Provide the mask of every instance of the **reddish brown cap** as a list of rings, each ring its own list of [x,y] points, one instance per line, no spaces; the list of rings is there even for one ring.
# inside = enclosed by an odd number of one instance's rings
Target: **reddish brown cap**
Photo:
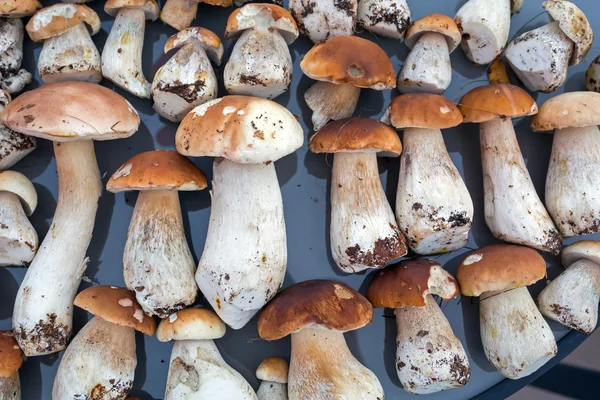
[[[90,33],[93,35],[99,31],[101,23],[100,19],[94,10],[84,5],[74,4],[55,4],[44,8],[35,13],[29,21],[26,27],[27,32],[32,40],[38,42],[53,37],[61,35],[70,29],[84,22]]]
[[[12,331],[0,331],[0,378],[8,378],[21,368],[23,361],[23,353],[13,335]]]
[[[202,308],[188,308],[176,312],[161,321],[156,332],[157,339],[162,342],[167,342],[173,340],[202,340],[217,339],[223,337],[226,332],[226,325],[218,316],[214,311]]]
[[[256,372],[256,376],[259,380],[263,381],[280,383],[284,384],[288,382],[288,373],[289,367],[287,361],[281,358],[275,357],[264,359],[264,361],[258,367]]]
[[[465,94],[458,104],[458,108],[462,113],[464,118],[464,122],[475,123],[479,123],[504,118],[514,118],[532,115],[538,113],[538,107],[534,100],[526,91],[519,87],[508,84],[489,84],[491,85],[481,86],[474,89]]]
[[[7,18],[22,18],[34,14],[37,10],[42,8],[42,4],[37,0],[2,0],[0,3],[0,17]]]
[[[449,51],[451,53],[457,48],[461,41],[461,33],[456,23],[452,18],[442,14],[430,14],[414,22],[405,33],[405,43],[411,50],[421,37],[424,34],[429,32],[442,34],[445,38],[447,42]]]
[[[118,13],[121,8],[138,9],[142,10],[145,14],[145,18],[153,21],[157,19],[159,15],[159,8],[158,4],[156,0],[107,0],[104,6],[104,10],[111,16],[116,17]]]
[[[454,127],[460,125],[463,120],[461,113],[455,105],[449,100],[443,96],[434,94],[420,93],[402,94],[393,99],[384,116],[383,120],[389,120],[390,124],[397,129],[410,128],[444,129]]]
[[[244,6],[233,11],[228,19],[225,32],[225,38],[229,38],[236,37],[242,34],[245,30],[259,27],[266,30],[276,29],[288,44],[294,43],[299,34],[298,27],[293,17],[289,11],[277,5],[271,4],[260,4],[252,3]]]
[[[573,128],[600,125],[600,93],[592,92],[575,92],[563,93],[548,100],[540,106],[538,114],[534,115],[531,120],[531,129],[534,131],[551,131],[556,129]]]

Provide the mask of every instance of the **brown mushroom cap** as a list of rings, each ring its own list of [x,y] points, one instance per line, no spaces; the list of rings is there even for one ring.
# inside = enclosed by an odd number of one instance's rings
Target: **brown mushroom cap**
[[[213,32],[207,29],[199,27],[189,27],[178,32],[170,37],[165,44],[164,50],[165,54],[173,49],[181,47],[189,43],[198,43],[206,52],[211,61],[217,65],[220,65],[223,59],[224,51],[223,45],[219,37]]]
[[[442,34],[446,39],[450,54],[457,48],[461,41],[461,33],[456,23],[451,17],[441,14],[430,14],[414,22],[407,30],[405,36],[405,43],[411,50],[421,37],[424,34],[429,32]]]
[[[574,42],[574,50],[570,60],[570,65],[576,65],[580,63],[588,53],[593,43],[594,37],[593,31],[585,14],[573,3],[569,1],[557,0],[551,0],[543,2],[542,6],[548,13],[553,21],[557,21],[559,26],[566,36]]]
[[[288,376],[289,366],[286,360],[276,357],[266,359],[261,363],[257,369],[256,376],[260,381],[274,382],[284,384],[288,383]]]
[[[0,17],[5,18],[21,18],[32,15],[38,10],[42,8],[42,4],[37,0],[2,0],[0,3]]]
[[[135,293],[126,289],[113,286],[94,286],[84,290],[77,295],[74,301],[75,306],[81,308],[102,319],[120,326],[129,327],[141,332],[152,337],[156,329],[156,322],[154,318],[146,315],[136,300]]]
[[[258,321],[258,330],[260,337],[266,340],[277,340],[305,328],[321,328],[338,332],[345,332],[358,329],[366,325],[373,319],[373,309],[368,300],[355,290],[341,283],[325,280],[311,280],[296,284],[285,289],[278,294],[263,308]]]
[[[159,17],[159,12],[160,10],[156,0],[107,0],[104,6],[104,10],[113,17],[116,17],[118,13],[121,8],[136,9],[140,9],[144,11],[146,19],[154,21]]]
[[[534,115],[531,120],[531,129],[534,131],[552,131],[556,129],[573,128],[600,125],[600,93],[585,91],[587,92],[575,92],[563,93],[548,100],[540,106],[538,114]]]
[[[504,118],[514,118],[537,114],[538,108],[533,98],[522,88],[508,84],[489,84],[491,85],[481,86],[474,89],[465,94],[458,104],[458,108],[462,113],[464,118],[463,122],[467,123],[479,123]]]
[[[563,249],[561,257],[562,263],[565,268],[578,261],[584,259],[600,265],[600,241],[592,240],[583,240],[566,247]]]
[[[156,332],[157,339],[162,342],[167,342],[173,340],[204,340],[217,339],[223,337],[226,332],[226,326],[216,313],[211,310],[200,308],[187,308],[174,313],[168,318],[161,321]]]
[[[448,99],[441,95],[422,93],[412,93],[400,95],[393,99],[388,108],[387,112],[391,125],[397,129],[412,128],[445,129],[457,126],[461,124],[463,120],[462,114],[456,106]]]
[[[358,87],[379,90],[394,89],[396,82],[396,76],[393,66],[389,57],[383,49],[371,41],[354,36],[337,36],[315,45],[304,57],[300,65],[303,72],[312,79],[339,84],[351,84]]]
[[[289,11],[277,5],[271,4],[251,3],[235,10],[231,13],[228,19],[225,32],[225,38],[234,38],[239,36],[245,31],[259,26],[266,29],[276,29],[282,36],[288,45],[293,43],[299,35],[298,27],[295,20]]]
[[[38,42],[53,37],[61,35],[70,29],[82,23],[86,24],[91,35],[95,35],[99,31],[101,23],[100,19],[96,12],[90,8],[84,5],[74,4],[56,4],[37,11],[29,21],[26,27],[27,32],[32,40]]]
[[[460,285],[462,294],[468,296],[478,296],[485,292],[507,290],[531,285],[546,276],[546,263],[538,252],[530,248],[516,245],[499,244],[486,246],[470,253],[459,265],[456,276]]]
[[[13,335],[12,331],[0,331],[0,378],[8,378],[21,368],[23,361],[23,353]]]

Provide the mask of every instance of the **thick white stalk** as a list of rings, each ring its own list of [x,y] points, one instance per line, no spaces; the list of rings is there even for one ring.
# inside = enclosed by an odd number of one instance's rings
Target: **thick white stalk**
[[[289,0],[289,9],[298,25],[300,32],[309,37],[314,43],[318,43],[335,36],[351,36],[354,32],[354,27],[357,15],[358,0],[321,0],[317,1],[311,0]]]
[[[266,381],[262,381],[257,392],[257,396],[258,400],[288,400],[287,384]]]
[[[166,0],[161,11],[160,19],[164,22],[178,30],[182,30],[191,26],[192,23],[196,16],[198,8],[198,1],[190,0]]]
[[[32,81],[32,75],[21,67],[23,56],[24,26],[22,20],[17,18],[0,18],[0,87],[10,93],[14,93],[22,91],[24,86]]]
[[[328,82],[318,81],[306,91],[304,97],[307,104],[313,112],[312,117],[313,126],[315,131],[319,130],[323,127],[331,120],[338,120],[351,117],[355,110],[360,96],[360,88],[350,84],[342,84],[338,85]]]
[[[398,79],[398,90],[403,93],[417,92],[441,94],[447,89],[451,82],[452,76],[452,69],[448,45],[446,39],[442,34],[429,32],[422,35],[409,54],[403,66]]]
[[[23,207],[19,198],[16,194],[9,192],[0,192],[0,266],[26,266],[31,262],[34,257],[38,247],[38,235],[24,212]]]
[[[19,373],[18,371],[9,377],[5,378],[0,378],[0,400],[21,400],[21,389]]]

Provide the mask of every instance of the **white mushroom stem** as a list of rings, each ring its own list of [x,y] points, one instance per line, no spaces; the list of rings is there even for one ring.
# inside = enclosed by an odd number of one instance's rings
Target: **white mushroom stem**
[[[54,382],[52,394],[53,399],[124,399],[132,388],[137,361],[134,329],[117,325],[106,321],[98,317],[93,317],[78,333],[68,346],[60,363]]]
[[[533,373],[557,354],[557,345],[552,332],[548,324],[540,313],[526,287],[522,287],[502,292],[485,292],[480,297],[480,332],[484,351],[488,360],[501,374],[510,379],[520,379]]]
[[[0,378],[0,399],[5,400],[21,400],[21,387],[20,383],[19,372],[18,371],[9,377],[4,378]]]
[[[321,0],[317,1],[311,0],[290,0],[288,7],[297,23],[300,31],[307,36],[315,43],[324,41],[331,37],[338,36],[349,36],[353,35],[357,14],[358,0]]]
[[[474,213],[472,200],[463,179],[453,163],[447,151],[441,131],[437,129],[409,128],[404,131],[403,149],[396,200],[396,219],[401,230],[407,237],[409,246],[417,253],[426,255],[443,253],[456,250],[466,245]]]
[[[262,381],[257,392],[257,396],[258,400],[288,400],[287,384],[267,381]]]
[[[52,224],[25,276],[16,297],[13,318],[14,335],[26,356],[35,356],[57,352],[64,349],[71,335],[73,311],[73,301],[86,267],[86,252],[91,239],[98,203],[102,190],[102,186],[92,141],[79,141],[75,142],[53,143],[58,173],[59,194],[57,206]]]
[[[403,93],[418,92],[441,94],[447,89],[451,82],[452,76],[452,69],[448,45],[445,38],[442,34],[429,32],[422,35],[409,54],[403,66],[398,79],[398,90]]]
[[[177,191],[159,190],[161,191],[144,191],[140,192],[130,224],[123,259],[123,268],[124,280],[128,289],[135,291],[138,302],[147,314],[165,318],[191,304],[196,300],[198,289],[194,279],[196,266],[187,242],[183,225],[181,209]]]
[[[223,359],[219,351],[212,340],[192,340],[188,341],[176,341],[172,350],[164,400],[197,399],[209,399],[214,398],[248,400],[256,400],[257,396],[248,382]]]
[[[350,84],[342,84],[338,85],[328,82],[318,81],[306,91],[304,97],[309,108],[313,111],[312,120],[315,132],[319,130],[327,124],[331,120],[338,120],[351,117],[356,108],[360,94],[360,88]]]
[[[143,10],[122,8],[118,14],[105,44],[102,54],[102,70],[103,76],[129,92],[141,98],[150,98],[151,90],[151,85],[144,76],[142,69],[142,56],[145,28],[145,14]]]
[[[216,159],[213,166],[212,205],[208,231],[204,249],[196,275],[196,282],[204,295],[222,320],[234,329],[240,329],[275,295],[283,283],[287,262],[287,249],[282,197],[274,165],[270,164],[238,164],[225,159]]]
[[[160,14],[160,19],[177,30],[181,30],[190,27],[197,14],[199,0],[166,0]]]
[[[377,36],[387,37],[398,40],[402,40],[406,29],[410,26],[411,20],[411,13],[406,0],[360,0],[358,4],[357,23]]]
[[[20,199],[16,194],[9,192],[0,192],[0,266],[27,266],[33,259],[38,247],[38,235],[28,219],[23,209]]]
[[[376,152],[367,153],[356,152],[335,154],[332,173],[331,192],[331,222],[330,231],[332,255],[338,267],[344,272],[353,273],[372,268],[383,268],[388,263],[406,254],[406,246],[396,223],[394,215],[380,181]]]
[[[290,400],[301,400],[356,399],[373,400],[385,398],[383,389],[375,374],[360,363],[351,353],[345,340],[343,333],[330,331],[325,329],[314,329],[306,328],[291,334],[291,358],[288,381],[288,395]]]
[[[455,336],[451,326],[440,308],[431,295],[427,295],[425,307],[403,307],[395,310],[398,331],[397,338],[396,366],[399,379],[406,391],[416,394],[429,394],[448,389],[464,386],[470,378],[470,368],[467,356],[459,339]]]
[[[496,238],[505,241],[524,245],[556,254],[560,251],[562,244],[561,238],[537,193],[523,159],[511,119],[498,119],[480,124],[480,136],[484,183],[485,220],[489,228]]]
[[[23,55],[24,26],[21,19],[12,19],[0,18],[0,87],[10,93],[15,93],[23,90],[24,86],[32,82],[32,75],[21,67]]]

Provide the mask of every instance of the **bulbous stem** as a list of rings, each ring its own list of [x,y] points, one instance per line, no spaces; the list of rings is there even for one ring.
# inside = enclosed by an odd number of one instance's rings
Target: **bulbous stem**
[[[288,400],[287,384],[266,381],[262,381],[257,392],[258,400]]]
[[[447,89],[451,82],[452,76],[452,68],[448,45],[444,35],[437,33],[425,33],[413,47],[406,60],[399,75],[398,82],[398,90],[403,93],[419,92],[426,93],[442,94]]]
[[[0,192],[0,266],[26,266],[31,262],[34,257],[38,247],[38,237],[37,233],[31,224],[24,211],[20,199],[16,194],[9,192]]]

